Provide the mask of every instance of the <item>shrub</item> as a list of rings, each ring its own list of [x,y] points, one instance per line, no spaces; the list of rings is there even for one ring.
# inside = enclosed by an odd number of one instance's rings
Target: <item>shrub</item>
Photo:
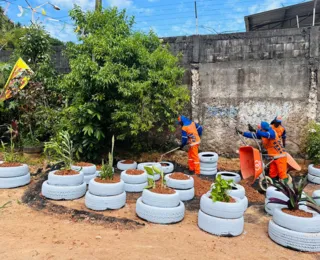
[[[222,179],[221,175],[218,175],[215,181],[214,185],[212,185],[211,193],[211,197],[213,202],[228,202],[230,201],[230,197],[227,192],[227,191],[232,189],[233,180],[226,180]]]
[[[306,144],[306,151],[309,159],[315,164],[320,164],[320,123],[313,121],[309,123],[307,127]]]

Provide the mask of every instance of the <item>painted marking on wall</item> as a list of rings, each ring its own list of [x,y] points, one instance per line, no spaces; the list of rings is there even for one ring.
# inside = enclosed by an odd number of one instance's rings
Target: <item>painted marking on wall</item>
[[[218,117],[229,118],[233,118],[237,117],[239,110],[239,109],[233,106],[227,107],[211,106],[207,106],[207,115],[211,117]]]

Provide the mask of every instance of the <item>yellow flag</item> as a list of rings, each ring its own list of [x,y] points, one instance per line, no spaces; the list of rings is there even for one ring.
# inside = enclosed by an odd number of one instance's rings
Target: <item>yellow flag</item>
[[[0,95],[0,101],[3,101],[10,98],[17,93],[27,85],[30,79],[30,76],[34,73],[26,63],[20,58],[19,58],[14,67]]]
[[[46,12],[43,8],[42,11],[42,15],[46,16]]]

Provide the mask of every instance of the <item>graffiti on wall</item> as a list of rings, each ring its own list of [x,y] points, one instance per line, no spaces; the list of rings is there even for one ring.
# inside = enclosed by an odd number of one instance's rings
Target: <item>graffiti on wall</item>
[[[216,106],[208,106],[206,107],[207,111],[207,116],[212,117],[229,118],[233,118],[237,117],[239,110],[237,107],[232,106],[228,107]]]

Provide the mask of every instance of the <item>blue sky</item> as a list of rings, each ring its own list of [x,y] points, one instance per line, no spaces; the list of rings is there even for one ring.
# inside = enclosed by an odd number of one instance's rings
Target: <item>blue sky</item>
[[[152,28],[160,37],[171,36],[192,35],[196,33],[196,25],[195,18],[194,1],[190,0],[103,0],[103,7],[116,6],[121,9],[126,8],[129,15],[134,15],[136,20],[135,29],[147,32]],[[302,0],[202,0],[197,0],[197,5],[200,34],[211,34],[229,32],[245,31],[244,16],[255,13],[303,2],[307,2]],[[34,15],[45,27],[52,36],[64,41],[75,41],[74,28],[73,24],[68,15],[68,11],[76,4],[80,5],[84,10],[94,10],[94,0],[52,0],[51,3],[57,5],[62,10],[58,11],[54,10],[49,4],[37,9],[38,14]],[[18,17],[20,13],[19,6],[28,7],[26,0],[7,0],[12,3],[8,6],[7,2],[0,0],[0,5],[7,10],[7,14],[12,21],[19,22],[25,25],[29,25],[31,20],[31,11],[24,12],[22,16]],[[33,8],[47,2],[44,0],[28,0],[30,4]],[[41,15],[42,8],[46,11],[47,16]],[[58,21],[52,19],[57,19]]]

